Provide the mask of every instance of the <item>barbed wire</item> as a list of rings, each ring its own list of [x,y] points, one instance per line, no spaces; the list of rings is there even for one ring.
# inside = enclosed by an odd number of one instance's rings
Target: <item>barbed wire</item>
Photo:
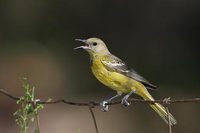
[[[38,99],[35,101],[30,101],[30,103],[39,104],[55,104],[62,103],[74,106],[87,106],[89,109],[90,113],[92,117],[95,128],[96,133],[99,133],[97,123],[93,109],[94,108],[97,106],[101,105],[100,104],[99,102],[89,101],[91,102],[76,102],[68,101],[64,99],[52,100],[42,101]],[[153,101],[140,99],[132,98],[131,98],[127,101],[131,102],[140,103],[145,103],[149,104],[160,103],[165,105],[181,103],[185,103],[200,102],[200,98],[195,98],[183,99],[171,100],[171,98],[166,98],[159,100],[155,100]],[[16,101],[20,99],[21,98],[14,95],[13,95],[7,91],[3,89],[0,89],[0,93]],[[121,101],[115,101],[117,102],[112,102],[106,104],[109,105],[121,104]],[[169,129],[169,133],[172,133],[171,124],[169,124],[168,129]],[[166,107],[167,112],[169,113],[168,107]],[[169,119],[168,121],[170,121]]]
[[[155,103],[168,104],[183,103],[200,102],[200,98],[193,98],[183,99],[171,100],[171,98],[166,98],[158,100],[150,101],[152,100],[147,100],[132,98],[131,98],[127,101],[131,102],[146,103],[151,104]],[[88,106],[88,107],[92,105],[92,106],[96,107],[94,106],[99,106],[100,104],[101,103],[92,101],[88,102],[74,102],[68,101],[64,99],[53,100],[41,101],[38,99],[37,103],[40,104],[53,104],[62,103],[75,106]],[[19,97],[16,96],[3,89],[0,89],[0,93],[5,95],[14,100],[19,100]],[[115,101],[117,102],[112,102],[106,104],[108,105],[121,104],[121,101]]]

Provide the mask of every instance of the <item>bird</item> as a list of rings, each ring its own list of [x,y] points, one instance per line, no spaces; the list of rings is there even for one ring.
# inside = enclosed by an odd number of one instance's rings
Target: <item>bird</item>
[[[125,94],[121,101],[121,104],[125,106],[129,106],[130,104],[128,101],[128,99],[133,93],[138,95],[144,99],[145,100],[155,101],[154,100],[154,99],[148,91],[149,89],[154,90],[158,87],[154,85],[148,81],[134,70],[134,69],[129,68],[127,64],[119,58],[111,53],[108,49],[105,43],[101,39],[94,37],[86,39],[75,39],[75,41],[78,41],[84,43],[84,45],[79,46],[73,49],[82,49],[86,50],[89,54],[91,62],[91,68],[92,72],[99,81],[109,88],[110,88],[115,91],[116,91],[116,95],[108,99],[101,102],[100,104],[101,110],[105,112],[108,111],[108,103],[109,103],[113,100]],[[165,107],[158,103],[149,103],[150,106],[167,124],[174,125],[178,123],[171,113],[168,112]]]

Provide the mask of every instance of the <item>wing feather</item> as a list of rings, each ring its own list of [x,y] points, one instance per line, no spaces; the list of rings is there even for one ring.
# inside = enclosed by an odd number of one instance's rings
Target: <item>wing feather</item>
[[[111,55],[106,58],[102,59],[101,60],[102,63],[109,71],[113,71],[121,73],[127,76],[128,77],[138,81],[142,83],[147,89],[156,90],[157,88],[156,86],[152,84],[144,78],[138,74],[135,70],[131,69],[129,69],[127,65],[122,60],[115,56]]]

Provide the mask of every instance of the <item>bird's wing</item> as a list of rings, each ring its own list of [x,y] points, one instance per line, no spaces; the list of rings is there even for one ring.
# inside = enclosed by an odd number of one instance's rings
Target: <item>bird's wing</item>
[[[152,84],[144,78],[138,74],[135,70],[131,69],[129,69],[127,65],[122,60],[115,56],[111,55],[112,56],[109,56],[105,58],[101,59],[102,64],[104,65],[107,70],[112,71],[118,72],[125,75],[126,76],[133,79],[138,81],[142,83],[147,89],[156,90],[157,88],[156,86]]]

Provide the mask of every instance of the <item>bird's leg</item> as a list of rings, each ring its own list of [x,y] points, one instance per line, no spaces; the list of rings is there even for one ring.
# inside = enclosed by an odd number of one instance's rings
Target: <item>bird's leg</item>
[[[132,91],[126,95],[125,95],[121,101],[121,104],[125,106],[129,106],[131,104],[128,102],[128,98],[136,91],[134,90]]]
[[[122,95],[122,93],[116,93],[118,94],[114,96],[107,100],[103,101],[100,103],[100,107],[102,111],[107,112],[108,110],[108,105],[106,105],[114,99]]]

